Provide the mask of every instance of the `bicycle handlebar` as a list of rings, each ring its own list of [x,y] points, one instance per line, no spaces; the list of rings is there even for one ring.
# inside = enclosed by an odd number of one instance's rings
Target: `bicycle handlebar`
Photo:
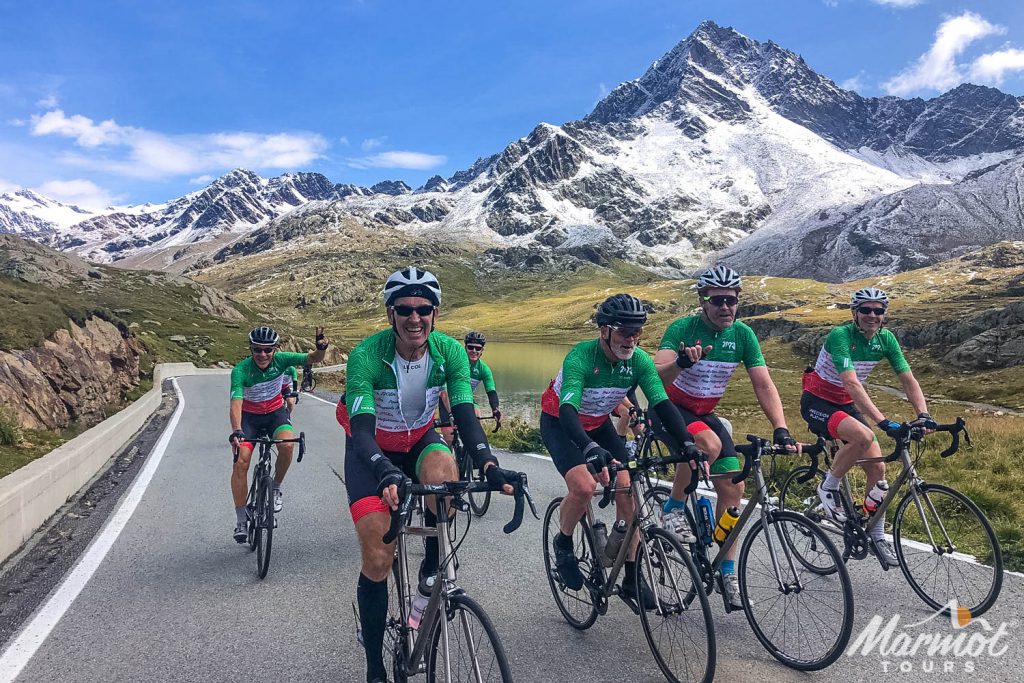
[[[434,429],[443,428],[457,428],[451,420],[443,421],[439,419],[435,419],[432,426]],[[495,433],[501,428],[501,423],[497,421],[493,415],[491,416],[481,416],[477,418],[480,421],[491,420],[495,420],[496,422],[495,428],[490,433]]]
[[[897,445],[892,453],[885,457],[885,462],[891,462],[899,459],[904,448],[908,447],[910,440],[920,440],[925,436],[923,423],[919,420],[901,423],[899,434],[895,439]],[[951,446],[940,453],[942,458],[948,458],[959,450],[960,442],[960,436],[962,432],[968,447],[973,445],[963,417],[959,415],[953,423],[938,425],[931,431],[936,432],[946,432],[951,434]]]
[[[807,474],[799,478],[798,482],[805,483],[817,474],[819,461],[818,456],[825,450],[826,441],[820,436],[814,445],[803,444],[799,451],[791,451],[785,446],[775,444],[770,440],[749,434],[747,438],[750,443],[745,445],[736,445],[736,450],[744,456],[744,466],[740,473],[732,478],[732,482],[737,484],[745,480],[750,474],[755,460],[761,455],[770,455],[774,456],[785,455],[808,455],[811,460],[811,465]]]
[[[689,463],[691,459],[681,452],[675,452],[665,456],[650,456],[640,457],[629,460],[625,463],[612,463],[608,465],[609,477],[609,485],[604,488],[602,497],[598,504],[599,508],[603,509],[611,503],[615,476],[619,471],[627,471],[631,473],[641,470],[651,470],[672,464]],[[696,461],[699,465],[691,478],[690,484],[683,491],[687,496],[695,490],[701,480],[708,481],[700,464],[706,461],[707,455],[700,450],[700,458]]]
[[[283,443],[299,443],[299,452],[296,460],[301,463],[305,450],[305,441],[304,432],[300,432],[298,438],[286,439],[275,439],[264,436],[251,439],[246,439],[247,442],[254,444],[262,444],[275,445]],[[239,447],[237,443],[232,447],[233,453],[233,462],[237,462],[239,454]]]
[[[387,532],[381,539],[386,544],[393,542],[410,514],[413,500],[416,495],[432,495],[440,499],[471,493],[490,491],[501,491],[500,486],[492,486],[489,482],[467,481],[456,481],[437,484],[416,484],[406,477],[399,486],[399,497],[401,502],[398,509],[391,511],[391,522]],[[524,501],[529,504],[533,516],[539,520],[539,515],[534,501],[528,487],[527,473],[519,472],[517,479],[513,485],[514,510],[511,520],[503,526],[504,533],[509,534],[520,528],[524,515]]]

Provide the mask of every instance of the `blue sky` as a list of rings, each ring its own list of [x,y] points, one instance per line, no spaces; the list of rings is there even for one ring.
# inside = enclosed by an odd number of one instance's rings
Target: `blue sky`
[[[942,0],[564,0],[488,2],[342,0],[287,3],[248,0],[159,3],[139,0],[0,2],[0,191],[27,186],[59,199],[90,206],[163,201],[196,189],[234,167],[248,167],[267,177],[291,170],[320,171],[336,182],[367,184],[398,177],[415,187],[436,173],[446,177],[527,134],[539,121],[558,123],[583,117],[617,83],[635,78],[707,18],[759,40],[771,40],[802,55],[813,69],[864,95],[934,96],[964,81],[990,84],[1015,95],[1024,95],[1024,3],[1016,0],[949,2]]]

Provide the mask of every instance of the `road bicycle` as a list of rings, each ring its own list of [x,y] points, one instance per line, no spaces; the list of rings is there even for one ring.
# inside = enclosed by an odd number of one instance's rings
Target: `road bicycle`
[[[312,392],[316,386],[316,381],[315,374],[311,368],[307,369],[303,368],[303,376],[300,387],[302,392]]]
[[[702,514],[694,476],[686,490],[686,512],[697,540],[688,547],[705,593],[720,592],[726,614],[735,610],[725,594],[720,566],[735,543],[741,543],[737,564],[740,593],[746,618],[758,640],[771,655],[790,668],[806,671],[819,670],[832,664],[843,653],[852,632],[854,613],[851,582],[844,566],[833,576],[810,570],[816,565],[834,566],[841,554],[827,536],[803,515],[777,509],[768,493],[767,483],[762,471],[762,456],[776,457],[797,454],[753,435],[748,435],[748,444],[735,447],[744,457],[744,466],[741,472],[710,475],[710,479],[729,477],[737,484],[753,475],[755,490],[712,561],[711,552],[716,521],[713,514]],[[641,478],[645,513],[654,518],[670,495],[670,488],[649,478]],[[663,436],[644,414],[646,425],[638,451],[643,455],[658,455],[670,450]],[[802,446],[802,453],[812,459],[812,469],[824,447],[823,440],[812,446]],[[744,529],[756,514],[745,536]],[[799,544],[812,544],[813,551]]]
[[[597,520],[592,501],[573,533],[573,550],[585,579],[581,589],[573,590],[564,583],[554,563],[554,540],[560,530],[560,507],[563,499],[559,496],[548,505],[544,520],[543,553],[547,577],[555,602],[566,621],[577,630],[588,630],[607,611],[610,597],[618,596],[638,615],[653,657],[669,682],[707,682],[713,680],[716,663],[715,629],[707,597],[694,563],[675,537],[652,522],[648,513],[638,510],[610,567],[603,566],[605,538],[593,528]],[[635,502],[641,500],[641,482],[644,472],[688,460],[682,453],[661,456],[643,456],[624,463],[614,463],[608,467],[612,484],[603,491],[595,490],[595,496],[601,495],[600,508],[606,507],[620,490],[614,484],[617,472],[626,470],[630,475],[629,493]],[[658,605],[647,611],[616,582],[627,558],[632,539],[639,533],[641,539],[637,548],[631,585],[640,586],[643,579],[654,592]]]
[[[779,494],[782,508],[802,512],[817,523],[819,527],[843,539],[842,562],[864,559],[869,553],[868,529],[885,522],[887,510],[899,497],[901,489],[907,489],[896,505],[892,521],[893,546],[903,575],[917,595],[933,609],[948,613],[951,604],[969,609],[972,616],[979,616],[992,607],[1000,593],[1003,576],[1003,562],[1000,544],[988,519],[971,499],[951,487],[925,482],[916,469],[924,453],[925,431],[922,422],[901,424],[893,453],[883,458],[886,463],[899,461],[903,468],[874,513],[868,515],[855,503],[849,474],[844,477],[839,491],[846,522],[836,522],[824,509],[816,492],[818,483],[824,479],[824,473],[804,467],[796,468],[784,478]],[[955,422],[935,427],[932,431],[950,433],[951,445],[940,454],[943,459],[959,451],[961,433],[969,447],[970,437],[963,417],[958,417]],[[832,439],[825,460],[828,470],[841,443]],[[835,570],[835,566],[812,565],[812,570],[824,573]],[[878,459],[861,459],[858,464]]]
[[[456,584],[456,556],[461,543],[450,544],[447,527],[452,521],[450,505],[466,504],[464,497],[490,487],[486,482],[464,481],[435,484],[415,484],[407,478],[400,487],[400,508],[392,512],[391,525],[383,540],[385,544],[398,540],[392,569],[393,579],[384,642],[385,652],[391,655],[393,682],[403,683],[417,673],[426,673],[427,683],[472,681],[476,683],[513,680],[508,659],[493,624],[483,608]],[[419,594],[417,572],[409,572],[408,536],[437,536],[438,567],[429,597],[419,619],[418,628],[410,626],[411,598]],[[515,503],[512,519],[502,527],[507,535],[520,527],[524,515],[524,500],[536,519],[537,513],[525,473],[518,473],[513,495]],[[414,499],[433,496],[437,511],[437,527],[409,526]],[[353,602],[357,628],[357,637],[362,643],[358,609]]]
[[[255,466],[246,504],[247,524],[247,541],[251,552],[256,550],[257,572],[259,579],[265,578],[269,569],[274,529],[277,525],[274,512],[273,478],[271,472],[271,456],[275,451],[275,446],[282,443],[299,443],[297,461],[301,462],[304,454],[305,446],[304,432],[300,432],[298,438],[288,439],[276,439],[265,436],[245,440],[258,446],[259,455]],[[234,462],[238,457],[238,445],[233,448]]]

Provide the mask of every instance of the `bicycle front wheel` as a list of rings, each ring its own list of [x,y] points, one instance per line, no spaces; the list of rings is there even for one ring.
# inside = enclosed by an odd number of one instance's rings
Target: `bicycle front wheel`
[[[264,579],[269,569],[274,527],[273,490],[272,486],[273,480],[270,475],[265,475],[261,481],[257,498],[257,504],[256,508],[257,518],[255,530],[256,538],[256,554],[258,574],[260,579]]]
[[[488,510],[491,499],[491,491],[484,491],[482,492],[469,492],[468,497],[472,513],[481,518]],[[474,468],[472,460],[462,447],[458,456],[463,463],[464,471],[463,479],[467,481],[484,481],[483,477],[475,476]]]
[[[787,666],[802,671],[819,670],[832,664],[843,652],[851,636],[854,614],[852,588],[847,570],[836,547],[823,531],[803,516],[790,511],[769,511],[766,526],[761,518],[755,521],[743,542],[738,565],[740,588],[747,619],[755,635],[770,654]],[[806,539],[831,556],[829,562],[836,570],[828,575],[812,571],[794,555],[792,539]]]
[[[662,672],[670,683],[696,682],[707,683],[713,679],[716,665],[716,640],[713,618],[703,584],[690,556],[672,535],[660,528],[651,528],[646,532],[644,542],[639,546],[635,564],[636,580],[643,574],[658,600],[658,608],[640,611],[642,626],[654,658]]]
[[[843,529],[825,514],[817,492],[817,487],[824,479],[824,475],[820,471],[805,482],[800,482],[812,469],[808,466],[801,466],[792,470],[784,479],[779,492],[779,509],[793,511],[801,514],[825,531],[842,537]],[[810,571],[821,574],[831,574],[837,570],[827,549],[818,544],[815,535],[803,536],[804,526],[785,525],[784,528],[792,550],[797,559]]]
[[[471,598],[463,593],[448,596],[445,612],[439,611],[433,626],[427,660],[427,683],[458,683],[511,682],[512,678],[506,654],[494,627],[485,611]]]
[[[550,502],[545,514],[543,529],[543,555],[547,577],[556,605],[570,625],[579,630],[585,630],[594,624],[598,616],[598,610],[593,593],[586,582],[580,590],[572,590],[562,581],[554,562],[555,553],[554,540],[560,529],[560,506],[563,498],[559,497]],[[589,583],[601,576],[602,569],[596,556],[592,534],[582,521],[573,530],[573,547],[581,571]]]
[[[933,609],[948,609],[953,602],[956,607],[969,609],[971,616],[979,616],[992,607],[1001,591],[1003,568],[1001,548],[989,521],[975,503],[957,490],[939,484],[923,484],[906,492],[898,505],[893,522],[894,545],[901,569],[914,591]]]

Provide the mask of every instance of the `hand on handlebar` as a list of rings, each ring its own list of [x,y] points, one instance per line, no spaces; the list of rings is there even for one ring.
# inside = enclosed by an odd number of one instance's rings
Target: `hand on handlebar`
[[[888,437],[895,439],[899,439],[901,435],[902,427],[901,423],[888,419],[883,419],[877,423],[877,427],[885,433]]]
[[[928,412],[922,412],[918,414],[918,418],[909,424],[915,427],[919,427],[923,429],[925,434],[933,433],[937,429],[939,425]]]
[[[773,442],[775,445],[785,447],[788,452],[799,452],[799,446],[795,439],[791,435],[789,431],[786,427],[779,427],[774,430],[773,435]]]
[[[495,421],[496,425],[495,432],[501,428],[502,424],[502,414],[500,410],[496,409],[492,411],[492,416]]]
[[[613,459],[610,453],[605,449],[593,441],[584,453],[586,466],[588,470],[598,483],[604,486],[608,486],[610,481],[607,465],[611,463]]]
[[[377,494],[381,497],[384,503],[388,505],[391,510],[397,510],[401,502],[399,487],[403,482],[405,477],[401,470],[397,467],[386,457],[378,453],[371,458],[371,462],[378,480]]]
[[[244,441],[246,437],[245,433],[241,430],[233,430],[229,437],[229,444],[236,447],[243,441]]]
[[[491,463],[485,469],[484,474],[488,484],[495,488],[500,487],[501,494],[508,495],[514,495],[514,486],[520,479],[520,473],[515,471],[502,469],[495,463]]]

